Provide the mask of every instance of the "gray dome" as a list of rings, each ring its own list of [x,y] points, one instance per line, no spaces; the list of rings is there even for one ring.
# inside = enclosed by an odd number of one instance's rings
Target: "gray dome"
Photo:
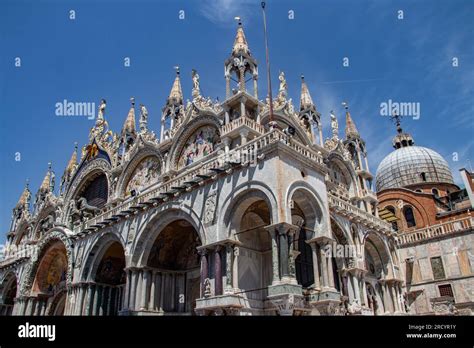
[[[417,146],[406,146],[395,150],[383,159],[378,167],[376,174],[376,188],[377,192],[390,188],[399,188],[414,184],[427,182],[444,183],[449,183],[454,184],[453,178],[448,163],[436,152],[428,148]]]

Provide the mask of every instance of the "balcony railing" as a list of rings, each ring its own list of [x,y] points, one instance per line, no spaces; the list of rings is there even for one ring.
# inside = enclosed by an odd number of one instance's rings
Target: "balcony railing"
[[[392,228],[390,224],[355,206],[349,202],[341,199],[337,197],[330,193],[328,193],[329,207],[349,217],[356,218],[360,219],[370,226],[372,226],[386,232],[392,232]]]
[[[264,127],[253,120],[247,117],[240,117],[236,119],[227,124],[222,127],[222,135],[228,134],[229,133],[241,126],[245,126],[261,134],[265,134],[265,129]]]
[[[474,218],[470,216],[447,222],[423,228],[409,232],[399,234],[398,245],[404,245],[419,242],[436,238],[455,233],[460,232],[467,231],[474,228]]]

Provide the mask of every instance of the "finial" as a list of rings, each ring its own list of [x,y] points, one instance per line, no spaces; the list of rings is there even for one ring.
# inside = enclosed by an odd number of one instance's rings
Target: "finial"
[[[29,189],[29,178],[27,178],[26,181],[26,189]]]
[[[78,142],[76,142],[78,141],[74,142],[74,148],[76,152],[78,147]]]
[[[403,116],[399,115],[394,112],[392,116],[390,116],[390,119],[394,122],[397,127],[397,132],[400,133],[402,132],[401,124],[401,120]]]
[[[302,81],[303,79],[304,81],[304,75],[302,74],[300,76]]]
[[[238,21],[238,25],[241,26],[242,24],[241,17],[237,16],[233,18]]]
[[[48,162],[48,170],[51,171],[52,167],[52,162],[50,162],[52,161]]]
[[[175,71],[176,69],[176,74],[179,75],[180,74],[180,70],[179,66],[174,66]]]
[[[342,105],[347,111],[349,107],[347,102],[343,101],[345,102],[342,102]]]
[[[136,106],[135,105],[135,99],[136,98],[132,97],[130,99],[132,107]]]

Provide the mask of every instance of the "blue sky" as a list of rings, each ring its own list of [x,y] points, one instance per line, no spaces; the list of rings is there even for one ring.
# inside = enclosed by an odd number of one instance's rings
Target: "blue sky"
[[[98,102],[102,97],[108,101],[106,117],[113,131],[120,130],[129,109],[131,96],[148,107],[149,126],[158,133],[160,114],[174,78],[173,66],[180,65],[185,98],[191,98],[191,69],[198,69],[203,95],[224,99],[225,91],[223,65],[231,50],[236,30],[235,16],[242,16],[246,36],[253,54],[259,62],[261,99],[266,93],[265,59],[260,1],[211,0],[207,1],[22,1],[2,0],[0,4],[0,118],[2,133],[1,141],[0,202],[0,242],[8,230],[12,209],[22,192],[26,178],[30,178],[30,190],[35,194],[46,172],[48,162],[52,160],[59,187],[59,179],[77,141],[81,146],[87,142],[88,132],[94,121],[81,117],[59,117],[55,115],[55,104],[65,99],[75,102]],[[342,101],[348,101],[356,124],[367,143],[371,168],[374,174],[378,164],[391,150],[391,140],[396,128],[380,114],[380,103],[390,100],[421,103],[421,117],[417,120],[406,118],[403,123],[404,129],[412,133],[417,144],[435,149],[447,159],[459,184],[458,169],[474,163],[474,85],[474,25],[472,19],[474,0],[374,0],[267,0],[267,14],[273,85],[276,95],[278,70],[285,71],[290,95],[298,105],[300,88],[299,74],[303,73],[325,124],[325,137],[329,136],[329,110],[335,110],[342,131],[344,122]],[[69,10],[75,10],[76,20],[69,20]],[[124,57],[130,57],[131,67],[124,67]],[[452,67],[452,57],[457,57],[460,66]],[[349,67],[343,67],[343,57],[349,57]],[[21,58],[21,67],[15,67],[15,57]],[[21,161],[15,161],[16,152],[21,152]],[[403,11],[403,19],[397,19],[399,9]],[[294,19],[288,19],[290,10],[294,11]],[[185,19],[179,19],[180,10],[184,11]],[[453,153],[458,153],[458,161],[453,161]]]

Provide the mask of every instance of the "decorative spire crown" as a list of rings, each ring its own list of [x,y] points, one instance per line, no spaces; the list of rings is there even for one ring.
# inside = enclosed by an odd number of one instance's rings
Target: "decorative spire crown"
[[[236,20],[238,20],[238,26],[236,35],[233,46],[232,53],[233,54],[246,53],[244,54],[250,55],[250,51],[249,48],[243,29],[242,22],[240,17],[235,17]]]
[[[309,108],[314,105],[313,101],[306,83],[304,79],[304,75],[302,73],[301,78],[301,82],[302,80],[301,87],[300,107],[300,111],[302,111]]]
[[[177,103],[181,104],[183,101],[183,96],[180,79],[180,74],[179,67],[177,66],[175,67],[176,71],[176,76],[169,95],[168,102]]]
[[[29,189],[29,180],[27,179],[25,187],[21,195],[17,204],[17,207],[25,207],[29,202],[31,198],[31,193]]]
[[[130,100],[131,102],[131,107],[129,111],[128,115],[124,123],[122,130],[122,134],[133,134],[136,132],[135,111],[135,100],[133,96]]]
[[[346,138],[358,138],[360,137],[359,133],[351,116],[349,110],[348,104],[345,101],[341,104],[345,107],[346,111],[346,129],[345,127]]]
[[[71,173],[74,169],[77,164],[77,152],[78,144],[76,141],[75,144],[74,150],[69,161],[65,171],[68,173]]]
[[[52,164],[50,161],[48,164],[48,170],[45,176],[39,189],[39,191],[44,192],[48,192],[50,191],[51,175],[51,168]]]

